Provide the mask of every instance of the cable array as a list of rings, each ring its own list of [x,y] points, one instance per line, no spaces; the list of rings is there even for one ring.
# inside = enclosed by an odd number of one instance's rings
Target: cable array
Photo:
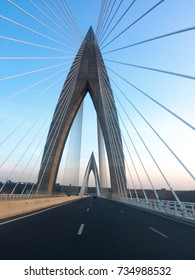
[[[147,201],[152,197],[160,202],[159,188],[170,190],[173,199],[180,203],[180,199],[177,193],[178,181],[182,180],[184,188],[193,188],[195,184],[193,157],[194,146],[188,147],[193,143],[195,126],[192,109],[195,75],[192,65],[195,61],[193,50],[195,28],[193,18],[190,22],[190,7],[183,9],[185,21],[183,26],[176,20],[172,22],[170,16],[174,8],[168,0],[153,1],[152,5],[147,1],[142,4],[135,0],[102,0],[96,30],[97,47],[96,52],[96,60],[103,112],[106,123],[115,179],[120,197],[143,198]],[[0,62],[3,70],[0,79],[1,86],[0,103],[0,127],[1,131],[0,142],[1,155],[0,160],[0,193],[38,193],[46,170],[54,153],[56,142],[61,136],[64,125],[64,118],[71,102],[75,85],[79,74],[85,43],[81,30],[68,2],[64,0],[39,1],[31,0],[20,2],[8,0],[5,7],[11,13],[2,10],[0,20],[3,27],[0,36],[2,47]],[[60,173],[66,175],[66,170],[62,166]],[[121,167],[125,163],[126,177]],[[123,148],[118,145],[123,142]]]
[[[0,166],[1,182],[0,189],[1,193],[28,193],[37,191],[37,187],[36,183],[42,155],[48,129],[56,102],[59,101],[59,95],[71,64],[83,40],[82,34],[69,5],[66,1],[53,1],[50,3],[43,1],[38,2],[30,0],[26,3],[18,3],[9,0],[7,4],[7,10],[13,9],[14,13],[7,13],[2,10],[0,17],[2,24],[8,27],[0,34],[0,38],[2,46],[12,47],[12,51],[6,51],[6,47],[1,53],[0,61],[5,70],[0,78],[1,86],[1,94],[0,101],[1,111],[0,122],[1,130],[5,132],[1,134],[0,145],[1,153]]]
[[[172,185],[162,169],[161,162],[157,163],[155,156],[144,139],[136,126],[130,118],[129,113],[133,110],[135,115],[137,114],[148,127],[147,129],[151,131],[150,133],[156,136],[161,143],[168,151],[170,157],[180,165],[182,172],[186,172],[187,181],[193,186],[194,185],[195,177],[192,170],[180,157],[166,141],[152,124],[137,107],[132,100],[131,91],[135,94],[141,95],[158,106],[169,114],[169,118],[174,117],[180,122],[175,124],[185,129],[189,128],[193,131],[188,133],[192,135],[195,128],[193,123],[184,118],[164,104],[131,81],[131,77],[120,73],[128,73],[128,67],[142,70],[141,75],[144,70],[170,76],[192,80],[194,80],[194,75],[189,75],[185,73],[179,73],[174,71],[147,66],[143,66],[129,61],[127,52],[131,47],[135,47],[146,43],[152,43],[157,40],[172,37],[194,31],[194,27],[181,28],[175,31],[166,33],[162,35],[156,36],[127,45],[123,47],[118,47],[111,50],[105,50],[103,53],[104,60],[106,64],[112,86],[117,89],[117,93],[113,93],[118,105],[117,109],[122,131],[121,132],[126,156],[131,160],[132,167],[130,167],[129,160],[125,159],[126,164],[126,168],[128,171],[134,169],[139,185],[135,186],[134,180],[131,173],[128,175],[131,185],[134,189],[142,189],[143,196],[146,200],[148,199],[144,184],[151,187],[154,193],[154,198],[159,199],[158,190],[156,190],[156,184],[152,179],[153,175],[150,176],[150,170],[147,170],[143,160],[138,152],[139,148],[138,144],[134,143],[133,139],[129,132],[128,121],[151,158],[159,173],[159,175],[164,179],[163,188],[167,188],[172,192],[173,198],[180,203],[180,201]],[[118,19],[114,18],[113,7],[115,3],[113,2],[112,10],[107,11],[107,17],[111,18],[111,14],[113,13],[113,22],[108,27],[108,20],[99,32],[97,37],[101,50],[105,49],[110,45],[118,41],[118,45],[122,44],[127,39],[121,40],[121,37],[128,33],[132,32],[132,28],[143,20],[156,10],[166,5],[166,1],[159,1],[153,6],[148,8],[145,12],[126,27],[119,32],[114,29],[126,18],[126,22],[130,21],[125,14],[131,6],[135,8],[136,3],[132,1],[128,8],[123,6],[123,11],[118,12]],[[143,169],[144,170],[138,173],[138,169],[135,164],[137,160],[134,160],[130,152],[130,148],[127,144],[127,137],[128,137],[135,154]],[[116,60],[105,57],[108,55],[112,55],[113,52],[121,52],[117,57],[124,57],[125,63],[120,59]],[[143,171],[150,185],[147,184],[145,178],[144,181],[146,183],[142,183]],[[124,85],[129,94],[129,95],[122,90],[121,86],[125,82],[126,86]],[[107,39],[113,34],[113,39],[106,43]],[[120,8],[122,8],[122,2],[118,1],[118,4],[121,4]],[[128,196],[132,197],[131,191]],[[126,51],[123,56],[122,51]],[[138,197],[137,192],[134,197]],[[138,100],[142,100],[140,96]],[[124,132],[127,136],[123,136]],[[120,66],[120,71],[118,70]]]

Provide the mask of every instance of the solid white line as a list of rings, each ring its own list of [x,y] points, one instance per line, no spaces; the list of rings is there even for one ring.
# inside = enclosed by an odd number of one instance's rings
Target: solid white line
[[[168,238],[168,236],[167,236],[162,233],[151,227],[148,228],[151,229],[153,231],[166,238]]]
[[[46,209],[44,209],[40,211],[34,213],[28,214],[27,215],[15,218],[14,218],[10,220],[5,221],[0,223],[0,226],[6,224],[19,220],[33,216],[37,215],[50,210],[66,205],[74,201],[69,201],[71,202],[66,202],[62,204],[50,207]]]
[[[120,210],[121,213],[126,213],[124,211]]]
[[[84,224],[81,224],[79,230],[77,234],[79,235],[83,235],[82,234],[84,228]]]

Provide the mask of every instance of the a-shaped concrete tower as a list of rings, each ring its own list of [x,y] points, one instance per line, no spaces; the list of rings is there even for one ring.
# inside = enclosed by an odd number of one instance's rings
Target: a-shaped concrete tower
[[[123,152],[121,136],[116,108],[109,80],[102,56],[99,49],[92,27],[91,26],[76,56],[65,82],[58,102],[55,111],[51,124],[44,150],[37,185],[39,192],[52,192],[54,184],[55,184],[60,162],[65,144],[72,124],[76,114],[86,94],[89,92],[93,102],[102,131],[105,143],[107,154],[110,174],[111,192],[113,196],[125,195],[126,183],[124,157]],[[89,142],[90,140],[90,132],[89,130]]]

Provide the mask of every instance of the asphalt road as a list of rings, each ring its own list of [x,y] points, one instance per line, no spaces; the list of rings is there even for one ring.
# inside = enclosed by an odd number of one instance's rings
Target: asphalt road
[[[77,260],[81,259],[102,260],[106,259],[115,260],[140,260],[163,260],[176,260],[180,259],[185,260],[195,259],[195,227],[184,224],[130,207],[126,205],[100,198],[96,199],[91,197],[83,199],[50,209],[46,211],[12,221],[0,221],[0,259],[9,260],[44,260]]]

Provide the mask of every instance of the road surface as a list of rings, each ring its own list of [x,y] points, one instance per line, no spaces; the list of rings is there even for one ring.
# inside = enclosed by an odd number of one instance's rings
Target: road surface
[[[90,197],[42,211],[38,213],[15,219],[0,221],[0,259],[9,260],[44,260],[104,260],[129,260],[163,260],[176,260],[180,259],[185,260],[195,259],[195,227],[172,220],[127,206],[127,205],[100,198]]]

